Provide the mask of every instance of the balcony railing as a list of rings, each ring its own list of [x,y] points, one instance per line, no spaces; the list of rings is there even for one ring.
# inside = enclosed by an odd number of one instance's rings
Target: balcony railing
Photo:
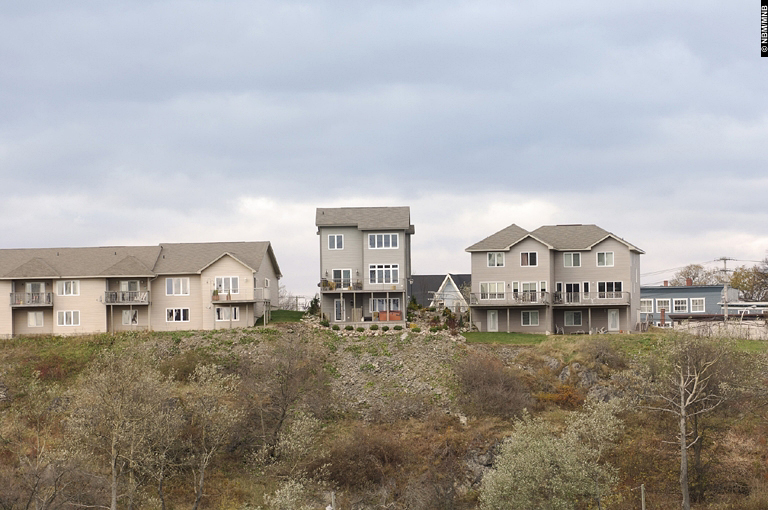
[[[53,306],[53,293],[40,293],[18,292],[10,293],[12,306]]]
[[[136,304],[149,304],[149,291],[107,291],[105,294],[105,304],[112,304],[110,305],[123,304],[129,305]]]
[[[628,305],[630,302],[630,292],[555,292],[553,295],[553,305],[571,305],[575,306],[586,305]]]
[[[338,279],[322,279],[318,285],[323,292],[336,291],[336,292],[344,290],[349,291],[361,290],[372,291],[405,290],[405,279],[401,279],[383,278],[378,280],[364,279],[340,278]]]
[[[477,305],[522,306],[539,305],[549,305],[550,293],[546,292],[530,291],[519,292],[489,293],[483,292],[470,294],[470,305]]]

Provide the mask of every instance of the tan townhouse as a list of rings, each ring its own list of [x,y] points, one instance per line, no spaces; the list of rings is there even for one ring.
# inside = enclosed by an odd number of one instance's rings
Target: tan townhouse
[[[0,250],[0,337],[34,334],[66,335],[136,330],[172,331],[177,330],[234,328],[252,326],[277,298],[278,279],[282,276],[270,242],[227,242],[164,244],[157,246],[131,246]]]
[[[643,251],[619,237],[595,225],[563,225],[543,226],[531,232],[513,224],[467,248],[471,256],[471,292],[470,307],[472,323],[481,331],[532,332],[548,333],[611,332],[635,330],[639,322],[640,286],[640,256]]]
[[[347,207],[341,208],[317,208],[316,213],[316,223],[320,244],[320,266],[321,314],[331,322],[364,325],[379,322],[404,324],[406,319],[407,283],[411,273],[411,236],[415,231],[410,221],[410,207]]]

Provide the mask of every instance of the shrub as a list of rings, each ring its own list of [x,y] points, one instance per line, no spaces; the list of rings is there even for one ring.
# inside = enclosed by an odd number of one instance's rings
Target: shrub
[[[354,327],[350,325],[347,325],[345,328],[346,331],[353,331],[354,329]]]
[[[365,328],[361,326],[356,329],[357,332],[364,332],[365,330]],[[350,328],[349,326],[348,328]]]
[[[526,385],[513,369],[506,367],[497,359],[482,355],[470,355],[455,366],[455,372],[459,380],[462,392],[460,401],[463,407],[477,414],[493,415],[508,418],[518,416],[525,408],[530,407],[533,401]]]
[[[436,311],[436,307],[430,307],[429,306],[428,311],[433,312],[435,312]]]
[[[329,321],[324,319],[324,320],[321,321],[320,324],[325,327],[329,327],[330,324]]]
[[[380,327],[376,324],[372,324],[369,329],[373,331],[380,329],[378,328]],[[386,328],[386,326],[383,327]]]
[[[395,325],[393,330],[400,331],[403,329],[401,325]]]
[[[433,333],[438,331],[442,328],[433,326],[429,328],[429,331]]]
[[[339,325],[335,324],[332,327],[333,330],[335,331],[339,331],[340,329]]]
[[[411,328],[413,332],[417,333],[421,332],[421,328],[417,326],[415,326]]]
[[[585,398],[582,392],[577,388],[571,385],[562,385],[558,387],[554,393],[542,393],[536,395],[539,400],[552,403],[564,409],[571,410],[579,409],[584,402]]]
[[[347,488],[361,488],[375,484],[379,484],[388,477],[396,475],[406,456],[406,450],[397,435],[385,429],[366,427],[356,427],[350,436],[343,440],[336,442],[329,454],[322,462],[327,463],[327,472],[330,480],[339,486]]]
[[[382,325],[382,331],[386,332],[387,331],[390,329],[388,326],[384,325],[383,327]],[[373,329],[373,328],[374,327],[370,328]]]

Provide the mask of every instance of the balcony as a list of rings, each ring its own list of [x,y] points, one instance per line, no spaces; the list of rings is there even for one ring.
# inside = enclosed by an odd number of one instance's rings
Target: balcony
[[[470,293],[470,305],[489,306],[537,306],[548,305],[550,300],[550,294],[547,292],[526,291],[522,292],[490,293]]]
[[[18,292],[14,292],[10,294],[11,298],[11,305],[14,306],[39,307],[53,307],[53,293],[40,293]]]
[[[622,305],[626,306],[630,304],[630,292],[555,292],[553,296],[553,304],[557,306],[599,306]]]
[[[342,278],[340,279],[322,279],[318,285],[322,292],[359,291],[377,292],[396,291],[405,291],[405,279],[399,279],[383,278],[379,280]]]
[[[106,291],[104,302],[109,305],[149,305],[149,291]]]

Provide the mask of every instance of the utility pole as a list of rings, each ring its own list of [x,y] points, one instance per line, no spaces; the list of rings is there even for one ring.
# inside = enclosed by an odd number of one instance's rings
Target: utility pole
[[[736,260],[731,258],[726,257],[722,257],[716,260],[723,261],[723,270],[722,268],[724,285],[723,296],[724,323],[727,321],[729,313],[728,308],[728,289],[729,283],[728,276],[727,261],[732,260]]]

